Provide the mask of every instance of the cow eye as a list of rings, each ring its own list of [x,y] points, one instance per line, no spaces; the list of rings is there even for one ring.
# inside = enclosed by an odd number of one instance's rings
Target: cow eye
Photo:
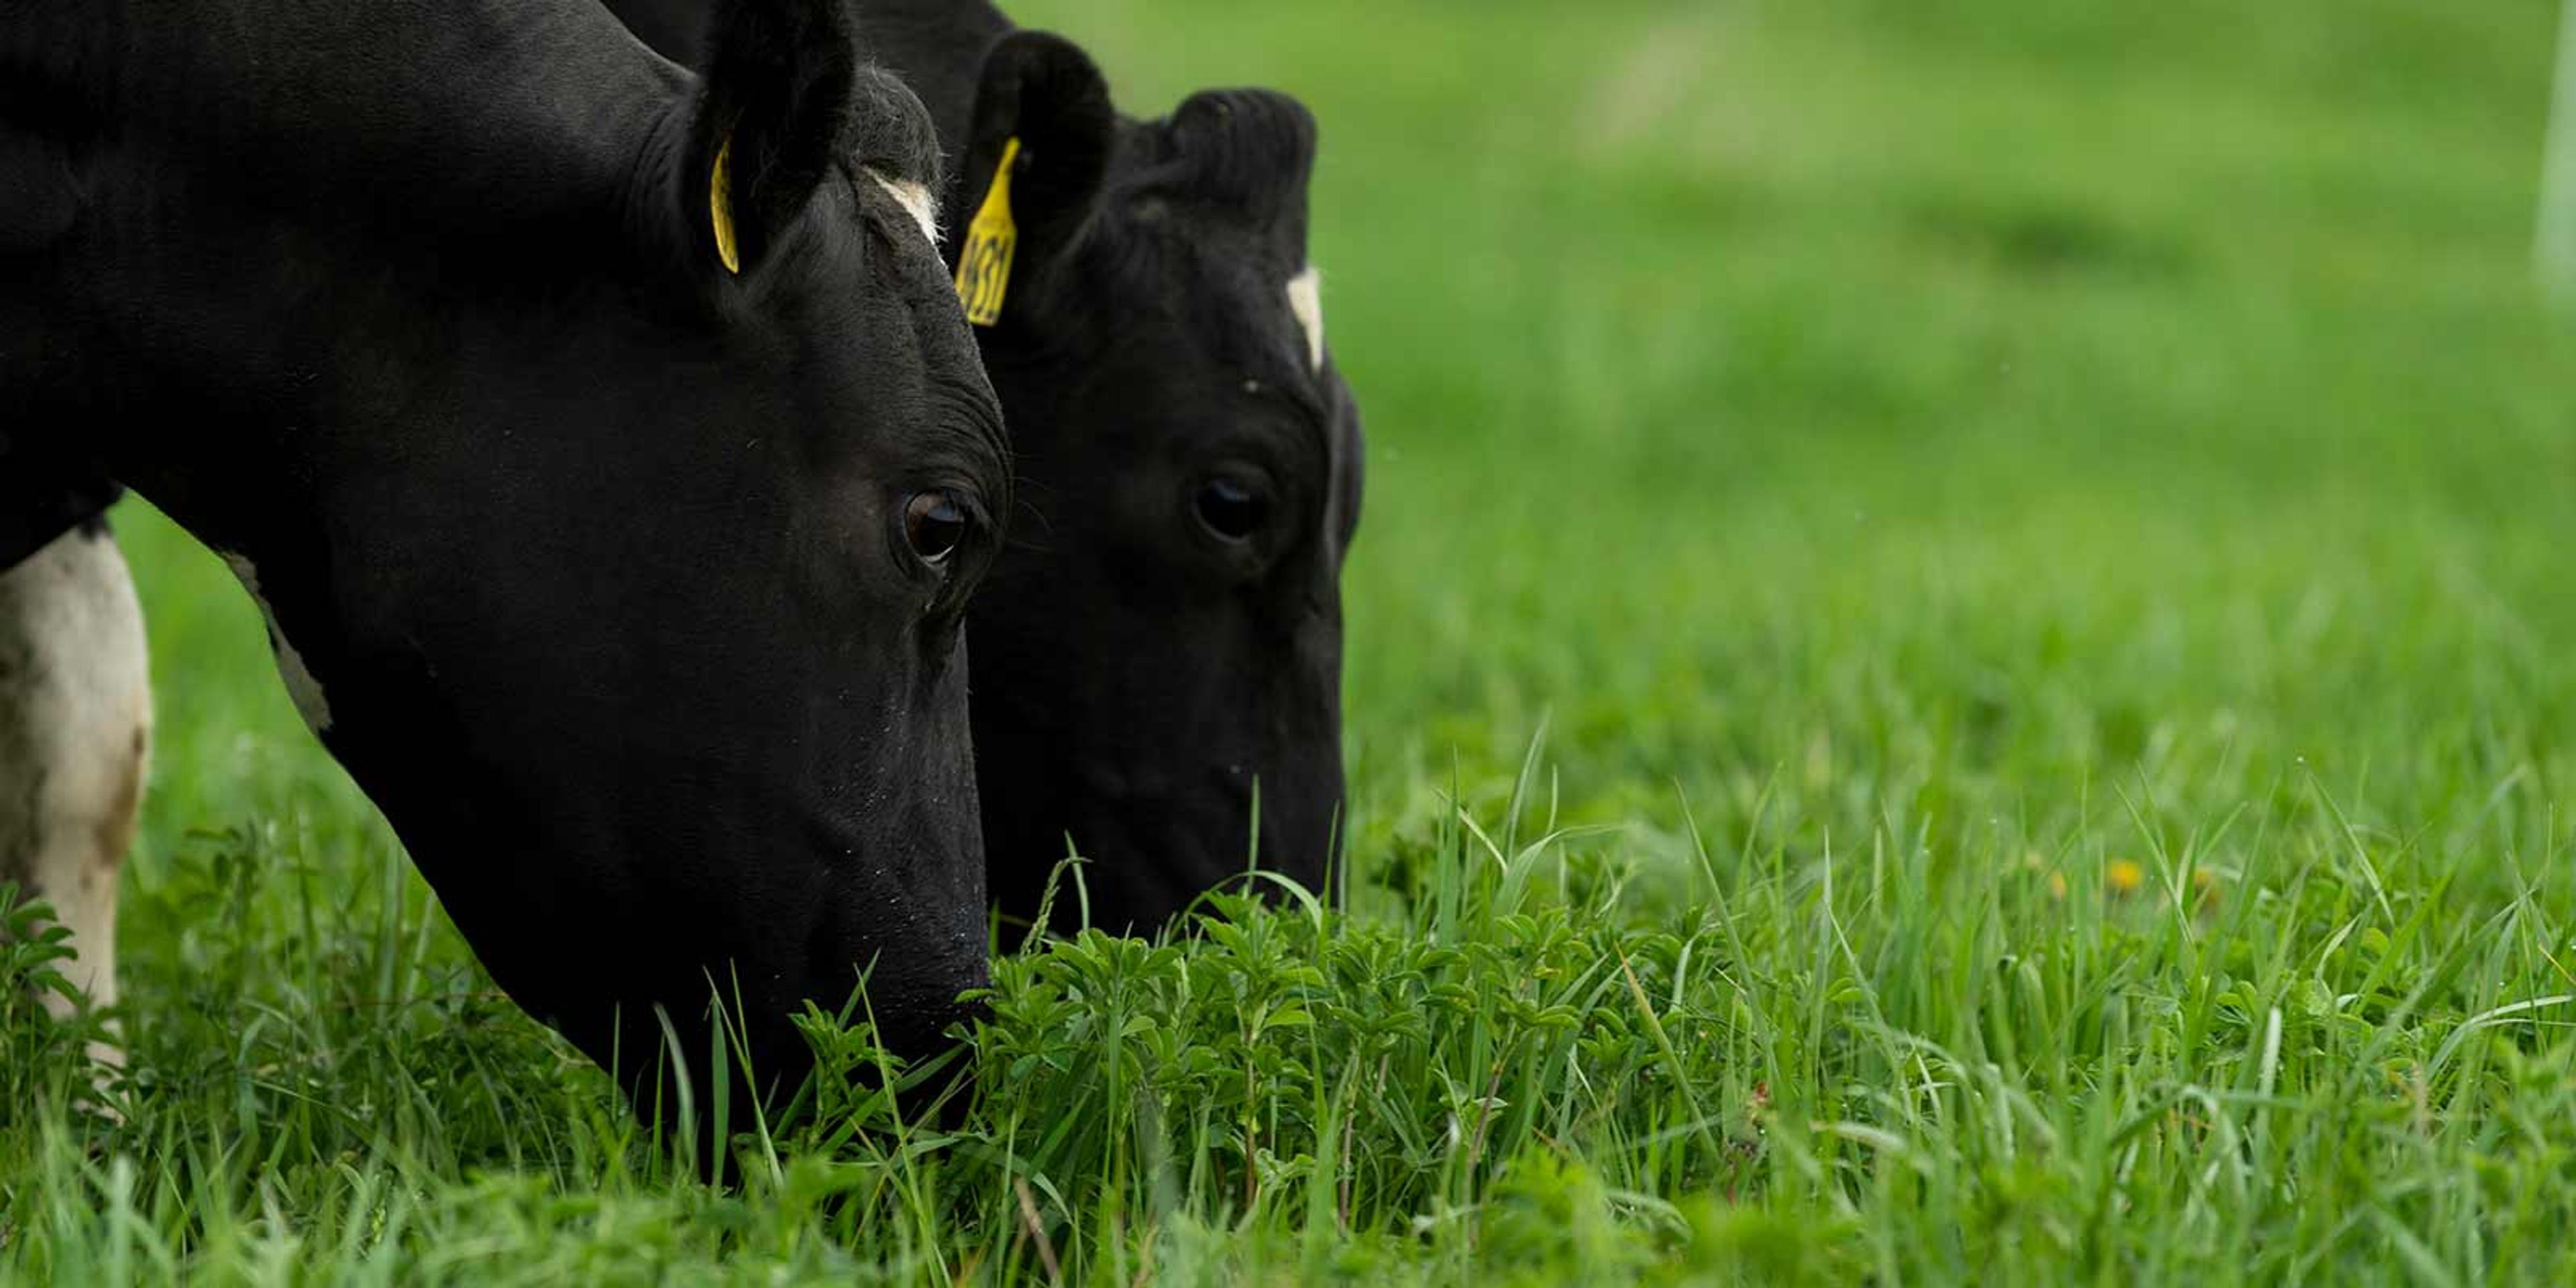
[[[952,492],[933,490],[913,494],[905,503],[904,527],[907,543],[917,558],[934,567],[942,566],[965,541],[971,522],[969,513]]]
[[[1269,505],[1265,496],[1241,480],[1220,476],[1209,479],[1202,484],[1194,499],[1194,511],[1199,521],[1211,534],[1228,543],[1240,543],[1248,540],[1265,526]]]

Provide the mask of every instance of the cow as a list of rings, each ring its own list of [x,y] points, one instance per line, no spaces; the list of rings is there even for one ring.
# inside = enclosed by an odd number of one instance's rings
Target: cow
[[[929,106],[952,167],[942,251],[979,307],[977,335],[1012,436],[1022,507],[988,586],[968,611],[978,668],[972,700],[991,888],[1005,915],[1034,917],[1068,845],[1093,861],[1082,874],[1089,901],[1059,894],[1056,922],[1151,928],[1258,861],[1320,891],[1339,846],[1342,802],[1340,570],[1360,516],[1363,447],[1356,405],[1326,343],[1318,274],[1307,258],[1308,187],[1316,156],[1316,124],[1293,98],[1263,90],[1198,93],[1157,121],[1120,116],[1098,67],[1069,40],[1022,30],[984,0],[862,0],[862,20],[877,50]],[[685,63],[699,59],[704,0],[609,0],[640,37]],[[1011,254],[994,254],[1004,214]]]
[[[808,998],[837,1010],[864,978],[882,1040],[907,1056],[940,1050],[988,974],[985,893],[961,624],[1011,503],[999,408],[931,234],[939,161],[931,122],[900,81],[872,66],[839,0],[729,0],[711,13],[704,81],[650,55],[591,0],[17,0],[0,41],[0,566],[15,565],[0,640],[46,636],[48,666],[0,670],[0,746],[86,685],[91,732],[133,723],[131,600],[93,516],[128,485],[224,557],[263,610],[280,672],[311,730],[383,812],[484,966],[517,1003],[652,1095],[675,1034],[705,1100],[710,1000],[721,999],[761,1092],[792,1086],[811,1061],[793,1018]],[[118,832],[61,861],[0,850],[63,913],[83,961],[108,960]],[[86,817],[120,812],[112,783]]]

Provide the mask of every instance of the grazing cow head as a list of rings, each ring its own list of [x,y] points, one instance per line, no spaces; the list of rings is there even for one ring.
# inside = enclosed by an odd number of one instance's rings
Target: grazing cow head
[[[1314,121],[1295,100],[1263,91],[1199,93],[1162,121],[1121,121],[1098,71],[1075,45],[1042,33],[1015,33],[994,44],[983,64],[948,246],[969,280],[1000,270],[970,231],[1009,155],[1007,202],[1017,236],[1003,286],[974,302],[999,307],[979,339],[1010,424],[1021,500],[1009,543],[969,616],[978,662],[974,714],[993,887],[1005,910],[1029,915],[1070,842],[1093,862],[1083,873],[1096,923],[1152,926],[1258,859],[1319,889],[1335,847],[1341,800],[1339,571],[1360,512],[1361,446],[1356,406],[1326,347],[1316,268],[1307,261],[1307,188],[1317,149]],[[1059,922],[1074,910],[1070,886],[1058,896]]]
[[[667,1032],[703,1052],[710,991],[739,1004],[760,1077],[793,1077],[805,1060],[789,1017],[804,998],[837,1008],[867,969],[879,1031],[899,1051],[931,1050],[986,974],[983,877],[960,626],[1009,504],[998,407],[929,232],[938,153],[924,110],[891,76],[865,66],[840,0],[718,4],[704,85],[643,53],[585,0],[460,0],[424,7],[293,0],[140,8],[95,32],[73,5],[39,2],[28,40],[0,40],[0,75],[84,126],[61,142],[93,203],[0,296],[0,322],[36,328],[24,346],[0,349],[0,402],[96,444],[108,467],[226,555],[267,611],[280,662],[309,722],[391,820],[499,983],[600,1061],[651,1069]],[[97,49],[119,50],[129,73],[90,84]]]

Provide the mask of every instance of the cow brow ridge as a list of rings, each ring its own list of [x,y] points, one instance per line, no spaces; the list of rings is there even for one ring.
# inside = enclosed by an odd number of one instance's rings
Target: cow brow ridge
[[[1007,432],[996,399],[966,381],[940,374],[931,380],[927,394],[935,412],[944,417],[965,420],[964,446],[972,450],[956,453],[973,458],[969,466],[983,467],[1000,486],[1001,494],[997,499],[1005,513],[1012,502],[1015,482]],[[955,448],[943,434],[941,442],[933,446],[938,450],[951,451]]]

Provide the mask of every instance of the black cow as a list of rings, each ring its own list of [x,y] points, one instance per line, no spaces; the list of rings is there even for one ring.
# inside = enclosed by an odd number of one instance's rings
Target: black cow
[[[1023,512],[969,623],[978,661],[973,702],[992,887],[1007,912],[1030,915],[1070,840],[1098,863],[1085,873],[1096,923],[1154,924],[1243,868],[1250,855],[1317,887],[1334,852],[1344,785],[1340,749],[1340,567],[1360,513],[1362,447],[1356,407],[1325,346],[1316,273],[1307,260],[1307,189],[1317,147],[1312,117],[1291,98],[1258,90],[1197,94],[1163,121],[1119,117],[1100,73],[1080,49],[1058,37],[1020,31],[983,0],[864,0],[862,20],[877,49],[929,105],[955,169],[943,251],[999,315],[977,333],[1012,432]],[[691,62],[704,0],[610,0],[641,36]],[[1006,152],[1015,158],[1007,198],[1018,236],[1004,282],[985,280],[997,263],[970,235]]]
[[[741,1004],[758,1074],[791,1079],[806,1061],[788,1017],[803,998],[839,1005],[866,969],[887,1040],[912,1053],[933,1048],[987,973],[982,861],[960,622],[1008,499],[999,410],[927,228],[936,144],[919,102],[865,59],[837,0],[750,0],[718,6],[705,85],[642,49],[590,0],[14,0],[0,29],[0,466],[14,560],[105,498],[108,479],[133,486],[227,558],[267,611],[282,670],[315,732],[383,810],[496,980],[596,1059],[648,1070],[666,1048],[661,1016],[703,1050],[710,991]]]

